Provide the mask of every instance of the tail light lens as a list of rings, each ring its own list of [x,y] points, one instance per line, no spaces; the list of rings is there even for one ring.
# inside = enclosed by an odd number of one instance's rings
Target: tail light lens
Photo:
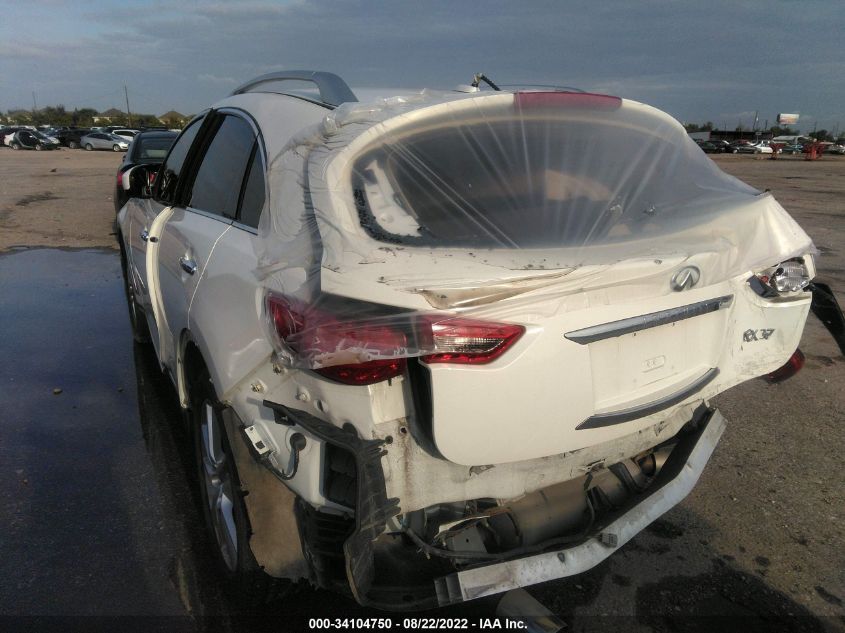
[[[316,372],[340,383],[352,385],[369,385],[401,375],[406,367],[406,358],[399,357],[406,348],[407,340],[405,334],[385,324],[361,322],[344,322],[326,311],[311,308],[295,300],[274,295],[267,295],[267,306],[275,331],[282,342],[299,355],[312,359],[319,367]]]
[[[804,365],[805,361],[805,357],[799,348],[794,353],[785,364],[773,372],[764,376],[765,380],[770,383],[778,383],[784,381],[798,373]]]
[[[512,324],[504,324],[445,315],[432,315],[421,318],[420,330],[421,347],[436,352],[422,356],[422,360],[427,363],[486,364],[499,357],[521,337],[525,330],[523,326]]]
[[[401,316],[371,317],[357,315],[354,319],[346,320],[324,308],[317,309],[295,299],[271,294],[266,299],[267,311],[278,340],[299,356],[310,360],[319,374],[343,384],[368,385],[402,375],[406,369],[408,356],[422,355],[422,360],[427,363],[486,364],[498,358],[520,338],[526,329],[521,325],[497,323],[448,315],[426,315],[416,319],[409,319]]]
[[[804,262],[798,259],[793,259],[781,263],[774,267],[758,273],[748,280],[753,290],[759,295],[765,297],[772,297],[782,293],[802,291],[809,286],[811,280],[808,269]]]
[[[779,292],[797,292],[807,287],[810,282],[809,274],[803,262],[793,260],[781,263],[775,270],[770,277],[770,285]]]

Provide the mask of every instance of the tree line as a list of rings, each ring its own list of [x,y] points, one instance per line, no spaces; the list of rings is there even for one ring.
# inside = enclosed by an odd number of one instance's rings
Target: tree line
[[[74,127],[91,127],[95,125],[94,118],[100,116],[97,110],[90,108],[67,110],[64,105],[44,107],[34,111],[20,109],[7,111],[3,117],[9,124],[30,125],[46,125]],[[147,114],[131,114],[131,122],[129,115],[122,113],[118,116],[109,116],[109,125],[116,125],[138,127],[152,127],[162,125],[162,121],[155,115]],[[181,121],[164,121],[168,127],[181,127]],[[106,124],[100,121],[101,125]]]

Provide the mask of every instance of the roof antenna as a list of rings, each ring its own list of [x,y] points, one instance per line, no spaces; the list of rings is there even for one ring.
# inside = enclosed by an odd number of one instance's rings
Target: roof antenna
[[[501,91],[500,87],[495,84],[495,83],[482,73],[476,73],[471,84],[472,88],[478,88],[480,83],[482,81],[491,87],[495,91]]]

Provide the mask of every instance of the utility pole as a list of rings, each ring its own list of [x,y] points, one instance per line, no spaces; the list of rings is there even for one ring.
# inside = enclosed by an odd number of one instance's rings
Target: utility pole
[[[124,87],[126,103],[128,119],[128,123],[130,128],[132,127],[132,121],[131,114],[128,97],[128,92],[126,84],[124,84]]]
[[[36,95],[35,91],[32,92],[33,102],[33,114],[38,111],[37,110]]]

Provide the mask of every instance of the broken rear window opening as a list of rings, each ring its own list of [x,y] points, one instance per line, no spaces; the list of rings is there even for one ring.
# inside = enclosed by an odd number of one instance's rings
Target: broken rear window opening
[[[489,118],[424,126],[420,131],[390,136],[360,153],[352,172],[353,195],[360,222],[371,237],[389,243],[422,246],[492,248],[536,248],[589,245],[657,237],[688,222],[701,221],[701,203],[713,200],[713,192],[725,193],[725,175],[697,164],[701,150],[677,143],[675,130],[656,130],[618,121],[614,112],[579,119],[567,111],[565,118],[546,111],[543,118],[518,113],[502,119]],[[750,187],[738,186],[735,193],[756,194]],[[663,216],[673,216],[668,227]]]

